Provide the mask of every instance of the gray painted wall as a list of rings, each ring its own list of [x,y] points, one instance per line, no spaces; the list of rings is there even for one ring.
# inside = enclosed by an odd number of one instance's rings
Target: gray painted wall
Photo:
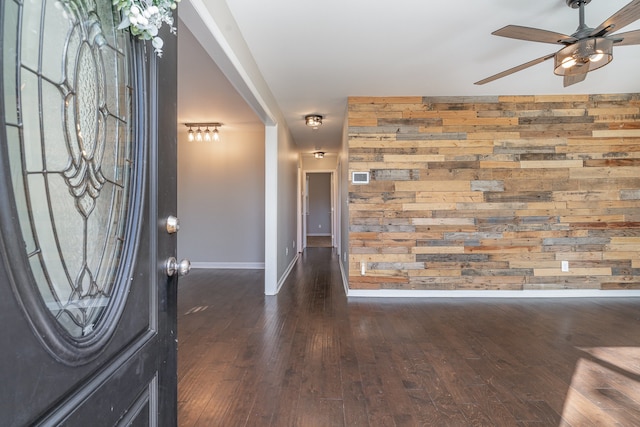
[[[220,131],[221,142],[189,142],[186,138],[186,132],[179,132],[178,145],[178,212],[181,224],[178,242],[179,258],[187,258],[196,263],[264,263],[264,234],[265,226],[264,173],[265,167],[264,130],[234,131],[223,127]]]
[[[297,257],[297,192],[298,170],[298,155],[296,147],[289,131],[282,126],[278,126],[277,193],[277,257],[277,274],[279,285],[283,285],[283,280]]]
[[[337,156],[333,154],[326,154],[324,158],[320,159],[315,159],[312,155],[308,154],[302,154],[301,159],[302,169],[305,171],[323,171],[321,172],[333,171],[336,169],[337,163]]]

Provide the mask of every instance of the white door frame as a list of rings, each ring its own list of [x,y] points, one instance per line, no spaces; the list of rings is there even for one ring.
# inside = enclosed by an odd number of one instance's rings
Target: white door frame
[[[301,221],[301,243],[300,247],[302,252],[307,246],[307,232],[308,226],[307,221],[309,212],[308,211],[308,176],[311,174],[330,174],[331,179],[330,183],[331,197],[330,195],[331,205],[330,209],[331,213],[331,217],[330,221],[331,225],[331,233],[332,247],[337,247],[338,243],[336,238],[337,234],[337,221],[336,210],[337,202],[336,198],[338,193],[336,190],[336,170],[303,170],[302,175],[301,184],[302,188],[300,192],[300,201],[299,205],[301,209],[300,213]]]

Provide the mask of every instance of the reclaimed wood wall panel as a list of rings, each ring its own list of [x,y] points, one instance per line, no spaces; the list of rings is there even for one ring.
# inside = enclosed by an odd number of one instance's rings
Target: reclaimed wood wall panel
[[[640,289],[640,94],[599,95],[500,96],[470,97],[354,97],[349,99],[349,172],[370,171],[370,184],[349,185],[349,285],[352,289],[459,290]],[[569,271],[562,271],[562,261],[569,262]]]

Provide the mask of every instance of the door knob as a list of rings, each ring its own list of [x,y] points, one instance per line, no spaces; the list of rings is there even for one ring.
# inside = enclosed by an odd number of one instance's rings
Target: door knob
[[[175,257],[170,257],[165,264],[165,269],[167,276],[171,277],[177,274],[179,276],[186,276],[189,272],[191,268],[191,262],[187,259],[183,259],[179,263]]]

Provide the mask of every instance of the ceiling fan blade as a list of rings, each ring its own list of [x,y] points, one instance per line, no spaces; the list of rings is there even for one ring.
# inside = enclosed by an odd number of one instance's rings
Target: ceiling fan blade
[[[612,32],[617,31],[640,18],[640,0],[633,0],[593,30],[589,35],[591,37],[600,37]]]
[[[545,61],[554,57],[555,53],[550,54],[517,66],[512,68],[479,81],[474,84],[478,85],[482,85],[517,72],[525,69]]]
[[[616,40],[622,39],[622,41],[614,42],[615,46],[628,45],[633,45],[640,44],[640,30],[631,31],[610,36],[609,38],[612,38]]]
[[[578,40],[571,36],[546,30],[514,25],[509,25],[491,33],[494,35],[516,39],[538,42],[556,44],[570,44]]]

